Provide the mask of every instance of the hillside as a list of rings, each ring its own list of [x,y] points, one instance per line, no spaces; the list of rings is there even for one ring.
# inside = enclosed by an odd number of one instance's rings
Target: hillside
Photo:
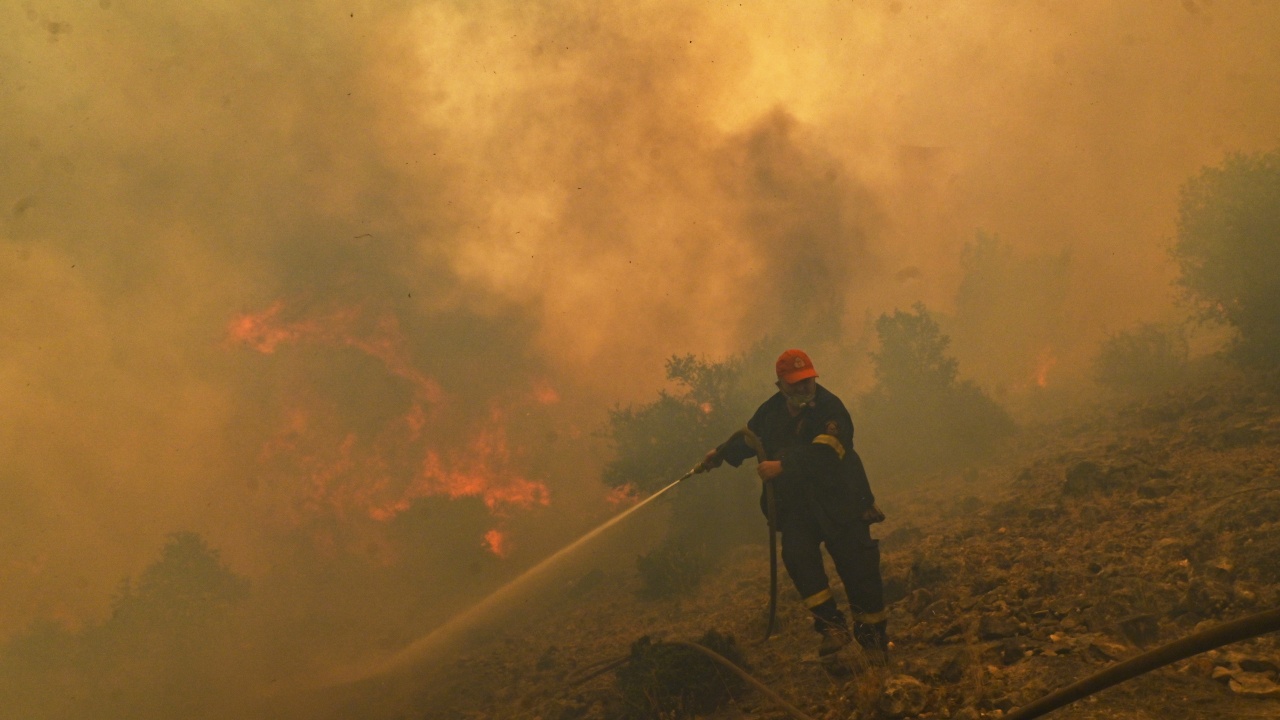
[[[742,547],[690,596],[671,600],[640,600],[632,567],[593,571],[568,588],[562,601],[510,624],[498,637],[474,644],[445,677],[433,679],[421,696],[422,717],[581,720],[617,717],[618,692],[613,671],[570,685],[597,664],[623,656],[640,636],[695,640],[710,628],[734,635],[753,675],[813,718],[891,717],[990,718],[1148,648],[1227,619],[1280,605],[1280,393],[1235,376],[1141,399],[1094,407],[1062,420],[1024,429],[995,462],[931,478],[907,488],[873,477],[889,520],[879,527],[894,649],[889,667],[833,679],[816,662],[816,637],[785,576],[781,578],[778,631],[761,645],[769,570],[763,545]],[[1053,713],[1055,718],[1280,718],[1280,638],[1271,635],[1177,663]],[[709,717],[718,719],[788,717],[759,692],[750,690]]]

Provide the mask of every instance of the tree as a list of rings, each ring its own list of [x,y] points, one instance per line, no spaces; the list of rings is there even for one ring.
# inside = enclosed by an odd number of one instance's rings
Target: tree
[[[603,468],[602,480],[611,487],[630,485],[641,491],[652,492],[680,476],[701,459],[706,451],[720,443],[749,417],[761,398],[757,383],[748,382],[745,369],[756,364],[745,353],[719,362],[706,361],[691,355],[670,357],[666,364],[666,377],[678,387],[674,394],[663,390],[653,402],[637,406],[618,407],[610,411],[607,435],[614,445],[616,457]]]
[[[1246,363],[1274,365],[1280,357],[1280,255],[1280,148],[1264,154],[1228,156],[1221,166],[1205,168],[1181,188],[1177,234],[1171,252],[1182,272],[1178,281],[1203,318],[1226,322],[1239,332],[1235,350],[1238,358]]]
[[[745,423],[759,403],[761,366],[769,367],[763,343],[754,350],[716,363],[691,356],[672,356],[666,363],[667,378],[677,386],[674,392],[663,391],[650,403],[611,410],[607,435],[615,447],[615,458],[603,469],[602,480],[611,487],[629,486],[644,492],[654,492],[685,473],[707,453]],[[672,503],[671,523],[664,541],[649,554],[637,559],[643,584],[642,594],[655,597],[690,591],[728,548],[759,536],[762,522],[755,501],[760,485],[723,470],[713,476],[699,476],[684,483]]]
[[[871,354],[877,384],[859,399],[859,437],[866,456],[892,473],[909,474],[932,471],[986,457],[999,439],[1013,433],[1014,424],[1007,412],[970,381],[958,381],[959,362],[946,353],[951,339],[943,333],[923,304],[917,302],[910,313],[896,309],[892,315],[884,314],[875,322],[881,349]]]
[[[246,679],[229,610],[248,595],[248,582],[223,565],[216,552],[196,532],[171,533],[158,559],[146,568],[135,583],[126,579],[113,603],[111,618],[73,633],[48,622],[37,623],[0,650],[0,688],[5,698],[4,710],[14,717],[71,718],[94,717],[189,717],[207,715],[216,704],[234,696]]]
[[[924,392],[929,393],[944,392],[953,385],[958,374],[958,361],[945,354],[951,339],[944,335],[923,304],[918,302],[913,306],[914,314],[896,310],[892,316],[884,314],[877,319],[876,328],[880,343],[880,351],[871,353],[878,392],[893,395]]]
[[[138,622],[178,627],[202,623],[220,615],[248,595],[248,582],[231,571],[221,563],[217,550],[211,549],[200,535],[190,531],[171,533],[159,559],[144,570],[135,586],[127,581],[114,604],[112,621],[128,624]]]

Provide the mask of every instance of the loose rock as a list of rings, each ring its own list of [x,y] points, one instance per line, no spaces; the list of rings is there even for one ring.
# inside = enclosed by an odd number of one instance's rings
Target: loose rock
[[[917,715],[924,711],[929,699],[929,688],[913,676],[906,675],[894,675],[886,680],[884,690],[878,704],[879,709],[886,718],[902,718]]]

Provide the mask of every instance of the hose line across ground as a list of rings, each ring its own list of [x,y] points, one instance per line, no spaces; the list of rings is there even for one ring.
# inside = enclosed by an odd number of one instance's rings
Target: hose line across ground
[[[1107,668],[1078,682],[1054,692],[1008,714],[1005,720],[1030,720],[1102,690],[1169,664],[1218,647],[1280,630],[1280,607],[1215,626],[1159,647]]]
[[[798,720],[814,720],[793,705],[792,705],[768,687],[756,679],[730,660],[706,647],[694,642],[679,640],[667,640],[666,643],[691,648],[707,656],[728,668],[744,680],[763,693],[775,703]]]
[[[690,648],[725,666],[762,693],[797,720],[814,720],[791,704],[729,659],[698,643],[680,640],[663,640],[660,644],[677,645]],[[616,668],[631,660],[630,656],[623,657],[601,662],[588,667],[583,675],[568,682],[565,687],[574,687]]]

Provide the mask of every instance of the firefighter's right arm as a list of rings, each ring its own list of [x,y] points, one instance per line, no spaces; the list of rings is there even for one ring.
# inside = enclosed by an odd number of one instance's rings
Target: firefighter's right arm
[[[734,467],[740,466],[742,462],[751,457],[756,456],[757,452],[746,439],[744,431],[737,431],[724,442],[713,450],[709,451],[704,459],[704,466],[710,469],[718,466],[723,462],[727,462]],[[754,435],[753,423],[749,422],[745,430]]]
[[[701,464],[705,469],[709,470],[717,468],[723,463],[723,459],[718,452],[718,448],[713,448],[707,452]]]

